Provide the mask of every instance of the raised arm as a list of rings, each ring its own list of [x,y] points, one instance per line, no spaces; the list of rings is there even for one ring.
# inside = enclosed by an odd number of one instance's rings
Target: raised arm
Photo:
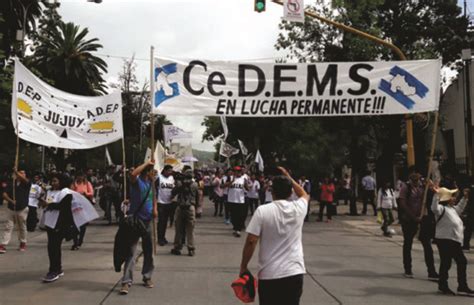
[[[293,189],[298,197],[299,198],[304,198],[308,203],[309,201],[309,196],[306,192],[303,187],[298,184],[290,175],[286,169],[282,167],[278,167],[278,168],[282,174],[288,178],[289,178],[292,183],[293,187]]]
[[[150,165],[154,165],[155,164],[154,161],[149,160],[136,168],[134,170],[132,173],[130,178],[132,183],[136,183],[138,177],[145,168]]]

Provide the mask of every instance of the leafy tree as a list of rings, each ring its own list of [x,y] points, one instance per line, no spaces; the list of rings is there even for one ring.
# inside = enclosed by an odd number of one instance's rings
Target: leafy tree
[[[444,64],[449,65],[456,61],[462,48],[470,45],[471,41],[467,30],[468,20],[462,16],[456,1],[426,0],[398,1],[378,0],[366,0],[362,1],[333,1],[334,9],[311,7],[320,14],[362,30],[381,38],[390,40],[404,51],[410,59],[437,58],[442,56]],[[280,25],[281,32],[276,43],[276,49],[286,51],[289,59],[295,59],[301,62],[332,61],[397,60],[396,56],[388,50],[352,34],[344,32],[306,17],[306,22],[302,24],[283,22]],[[378,159],[379,168],[386,174],[390,171],[394,152],[400,151],[400,146],[404,141],[404,120],[399,116],[367,117],[334,119],[325,122],[325,130],[334,134],[334,130],[347,131],[352,135],[349,141],[340,143],[340,147],[348,147],[350,154],[350,158],[356,171],[364,169],[365,163],[371,155]],[[424,141],[424,131],[415,124],[415,132],[417,159],[418,164],[425,162],[426,147]]]
[[[150,147],[150,143],[151,131],[149,127],[151,111],[149,84],[146,79],[141,86],[136,76],[136,66],[135,57],[123,61],[122,69],[118,77],[119,83],[111,85],[114,88],[118,88],[122,91],[123,113],[123,124],[128,127],[124,130],[126,146],[127,164],[134,164],[141,163],[144,159],[147,147]],[[163,141],[162,129],[163,131],[163,124],[172,124],[163,116],[158,116],[155,120],[154,132],[155,134],[155,140]],[[121,147],[114,146],[115,156],[121,151]]]

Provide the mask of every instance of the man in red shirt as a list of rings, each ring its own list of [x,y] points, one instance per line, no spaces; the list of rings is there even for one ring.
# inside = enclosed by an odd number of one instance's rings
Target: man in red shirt
[[[323,216],[324,208],[327,207],[327,222],[330,222],[332,219],[332,206],[334,198],[335,187],[333,183],[330,181],[329,177],[325,177],[324,180],[323,185],[322,183],[321,187],[320,208],[318,221],[320,222],[323,220]]]

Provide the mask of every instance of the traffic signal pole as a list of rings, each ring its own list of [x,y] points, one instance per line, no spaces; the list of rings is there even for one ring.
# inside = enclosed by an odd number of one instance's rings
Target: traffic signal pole
[[[385,40],[349,26],[343,24],[326,18],[319,15],[312,11],[305,10],[305,16],[309,16],[322,22],[333,26],[343,31],[351,33],[356,35],[362,38],[373,42],[377,44],[382,45],[390,49],[398,56],[400,60],[407,60],[407,58],[403,52],[399,48],[393,44]],[[405,115],[406,125],[407,151],[407,163],[409,167],[415,165],[414,141],[413,134],[413,118],[409,115]],[[271,0],[272,2],[282,6],[285,4],[278,0]]]

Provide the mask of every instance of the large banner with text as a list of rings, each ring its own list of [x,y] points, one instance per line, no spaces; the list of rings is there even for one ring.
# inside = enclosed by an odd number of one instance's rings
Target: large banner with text
[[[435,111],[439,108],[441,60],[437,60],[325,63],[248,63],[201,60],[185,60],[158,58],[154,60],[155,91],[153,112],[158,114],[171,115],[188,115],[254,117],[336,116],[356,116],[404,114]]]
[[[57,89],[44,82],[34,75],[16,59],[15,66],[14,83],[11,114],[13,124],[20,138],[30,142],[45,146],[72,149],[88,149],[104,145],[121,139],[123,135],[122,116],[122,104],[120,90],[106,96],[78,96]]]

